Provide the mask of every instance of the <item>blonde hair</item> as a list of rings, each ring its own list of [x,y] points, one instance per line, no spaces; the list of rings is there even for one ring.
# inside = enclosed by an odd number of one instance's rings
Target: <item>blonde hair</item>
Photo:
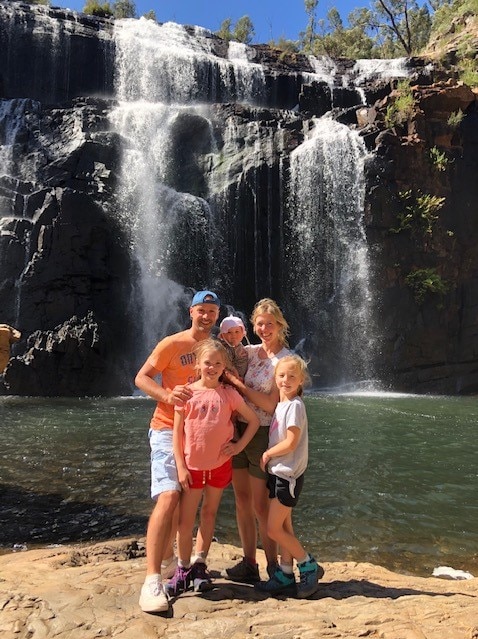
[[[307,362],[300,357],[299,355],[295,354],[291,354],[283,357],[279,359],[274,369],[274,378],[280,365],[290,363],[295,365],[299,372],[302,378],[302,383],[299,385],[297,393],[300,397],[303,393],[304,386],[311,384],[311,379],[308,371]]]
[[[289,326],[280,308],[276,302],[269,298],[264,298],[257,302],[253,310],[250,320],[253,326],[254,333],[256,333],[255,327],[255,323],[258,316],[264,314],[271,314],[274,318],[279,326],[279,340],[282,346],[288,346],[287,336],[289,336],[290,332]]]
[[[196,368],[198,368],[200,360],[207,352],[212,351],[216,351],[221,353],[223,359],[224,365],[226,368],[231,366],[229,355],[226,349],[222,343],[218,340],[213,338],[209,338],[202,340],[194,347],[193,351],[195,355],[196,359]]]

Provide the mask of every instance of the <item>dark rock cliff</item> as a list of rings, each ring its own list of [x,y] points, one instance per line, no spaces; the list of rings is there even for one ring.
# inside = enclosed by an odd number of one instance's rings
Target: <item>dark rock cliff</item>
[[[423,392],[465,393],[477,391],[478,371],[476,364],[478,256],[476,241],[478,230],[478,113],[476,95],[467,87],[451,81],[413,88],[415,103],[412,112],[404,122],[380,133],[376,140],[375,175],[370,175],[367,200],[368,234],[375,254],[376,272],[375,289],[378,293],[383,333],[383,362],[387,362],[388,372],[382,367],[382,376],[391,378],[395,387]],[[394,98],[393,94],[374,106],[377,119],[384,118],[387,107]],[[458,124],[449,123],[450,117],[461,110],[463,117]],[[432,198],[442,198],[441,205],[434,210]]]

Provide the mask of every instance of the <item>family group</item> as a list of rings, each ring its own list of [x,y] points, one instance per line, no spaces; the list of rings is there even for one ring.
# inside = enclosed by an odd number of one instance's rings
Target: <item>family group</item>
[[[135,385],[157,402],[149,430],[151,453],[151,496],[155,504],[148,523],[146,538],[147,571],[138,604],[144,612],[168,611],[170,599],[190,589],[201,593],[214,587],[207,566],[207,556],[213,537],[217,512],[224,489],[232,482],[236,507],[236,518],[244,557],[239,563],[223,570],[223,577],[237,582],[253,584],[260,591],[271,594],[293,592],[298,598],[308,598],[316,591],[323,569],[303,547],[294,534],[291,515],[302,489],[308,458],[307,414],[301,395],[308,376],[306,363],[288,349],[289,327],[277,302],[268,298],[260,300],[253,309],[251,320],[253,331],[260,341],[257,345],[244,344],[246,330],[241,317],[229,316],[222,320],[217,338],[212,333],[220,314],[220,300],[213,291],[199,291],[193,297],[189,310],[191,328],[166,337],[158,343],[136,376]],[[256,556],[258,533],[267,559],[268,580],[261,581]],[[193,531],[199,506],[199,522],[193,555]],[[299,572],[299,583],[294,577],[294,559]]]

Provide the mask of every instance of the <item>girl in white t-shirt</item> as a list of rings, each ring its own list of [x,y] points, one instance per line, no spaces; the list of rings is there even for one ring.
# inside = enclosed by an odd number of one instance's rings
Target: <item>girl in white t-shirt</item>
[[[297,597],[302,598],[308,597],[317,591],[319,578],[324,574],[322,567],[307,553],[294,534],[292,523],[292,508],[296,506],[303,485],[304,475],[308,461],[308,424],[305,406],[301,398],[304,383],[308,380],[307,365],[300,357],[294,354],[281,358],[275,367],[275,382],[279,390],[279,402],[276,407],[269,431],[269,448],[262,454],[261,467],[268,472],[267,484],[269,491],[270,504],[267,525],[267,534],[278,543],[281,555],[280,563],[268,581],[256,583],[256,589],[272,594],[296,587],[293,569],[293,558],[297,563],[300,579],[297,589]]]

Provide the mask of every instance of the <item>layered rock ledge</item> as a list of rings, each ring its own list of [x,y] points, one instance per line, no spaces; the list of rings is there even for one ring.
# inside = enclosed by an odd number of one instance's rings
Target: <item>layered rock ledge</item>
[[[142,613],[137,605],[145,567],[143,541],[130,539],[79,547],[62,547],[22,552],[0,556],[0,637],[7,639],[27,638],[91,639],[101,637],[115,637],[123,639],[152,639],[157,638],[198,639],[227,637],[231,639],[247,638],[262,639],[352,638],[368,637],[386,639],[478,639],[478,599],[475,580],[457,581],[401,575],[371,564],[346,562],[324,563],[325,574],[318,592],[309,601],[284,597],[268,598],[254,591],[253,587],[229,582],[220,577],[220,570],[240,557],[240,550],[232,546],[213,543],[208,565],[215,579],[216,590],[201,595],[188,592],[172,603],[169,613],[154,615]],[[261,573],[265,575],[264,558],[260,557]]]

